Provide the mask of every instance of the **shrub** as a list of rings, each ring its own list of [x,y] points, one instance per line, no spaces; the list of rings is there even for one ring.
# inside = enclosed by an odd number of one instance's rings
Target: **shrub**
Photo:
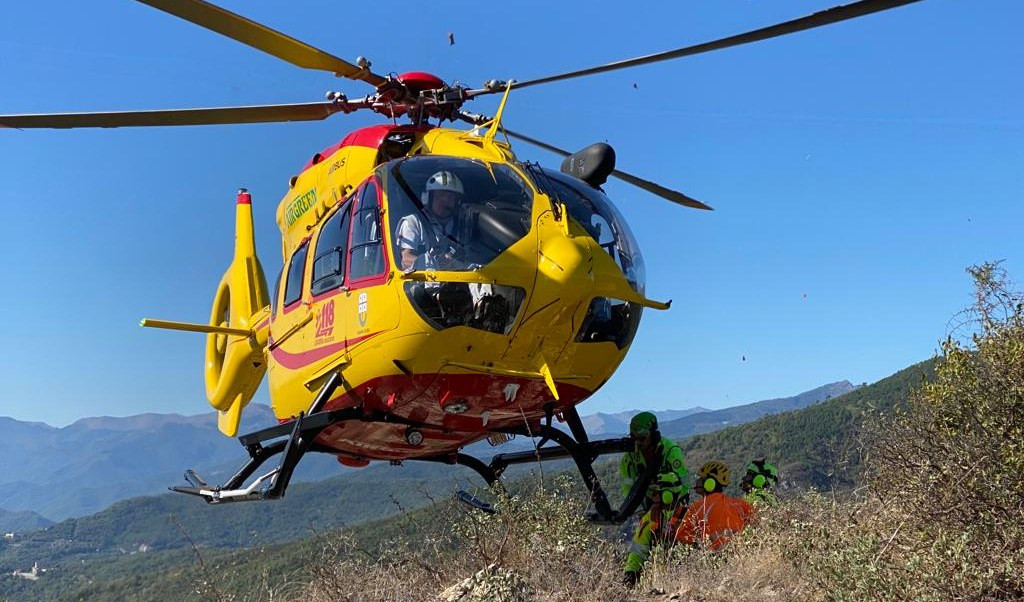
[[[466,601],[495,595],[496,591],[507,592],[509,600],[557,600],[564,602],[612,599],[607,592],[624,593],[620,583],[622,566],[618,546],[601,538],[601,532],[583,518],[584,510],[575,487],[567,478],[560,478],[552,485],[541,485],[517,497],[495,491],[497,513],[487,514],[456,503],[437,504],[429,515],[430,525],[409,525],[408,536],[387,542],[378,554],[361,550],[351,538],[336,540],[327,549],[314,570],[314,579],[301,599],[330,601],[374,602],[436,599],[443,591],[451,599]]]
[[[925,382],[909,399],[906,408],[879,419],[868,433],[868,500],[851,507],[849,521],[831,521],[821,534],[808,540],[816,555],[816,577],[830,599],[1003,600],[1024,599],[1024,477],[1024,304],[1020,295],[1011,291],[1000,266],[989,263],[969,269],[976,285],[976,304],[966,313],[969,335],[945,340],[934,382]]]

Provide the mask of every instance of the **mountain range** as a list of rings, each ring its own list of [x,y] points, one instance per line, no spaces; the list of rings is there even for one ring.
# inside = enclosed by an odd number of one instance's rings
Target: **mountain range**
[[[33,511],[7,511],[0,508],[0,532],[5,535],[9,533],[21,533],[44,528],[55,523]]]
[[[698,434],[707,433],[728,427],[747,423],[765,416],[787,412],[804,408],[844,395],[858,388],[845,380],[818,387],[791,397],[772,399],[718,410],[695,413],[666,422],[662,421],[660,426],[662,434],[679,440]]]
[[[0,509],[8,511],[32,511],[52,521],[94,513],[121,499],[165,491],[168,485],[182,482],[183,469],[192,467],[213,480],[229,477],[244,457],[244,451],[237,441],[219,435],[213,415],[144,414],[120,418],[105,417],[85,418],[61,429],[37,422],[24,422],[0,416],[0,457],[4,458],[0,482]],[[297,474],[297,479],[315,479],[339,472],[338,464],[331,458],[311,458],[311,462],[303,464]],[[253,430],[277,423],[269,407],[253,404],[244,415],[242,429]]]
[[[627,434],[629,423],[633,416],[643,410],[635,409],[613,413],[597,413],[580,417],[584,425],[590,435],[611,436]],[[654,410],[661,424],[687,416],[710,411],[702,407],[696,406],[692,408],[677,410]]]

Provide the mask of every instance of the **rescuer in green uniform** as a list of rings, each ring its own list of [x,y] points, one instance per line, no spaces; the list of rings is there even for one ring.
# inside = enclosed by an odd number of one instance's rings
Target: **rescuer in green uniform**
[[[780,504],[772,489],[778,482],[778,471],[776,467],[768,462],[763,458],[754,459],[747,467],[746,472],[741,482],[741,488],[745,494],[745,500],[756,506],[769,507],[776,507]]]
[[[645,512],[640,519],[635,531],[626,561],[624,581],[629,587],[636,584],[652,546],[661,541],[672,541],[673,534],[669,532],[669,522],[675,510],[681,505],[685,506],[688,500],[688,474],[681,449],[674,441],[660,434],[656,416],[649,412],[640,412],[630,421],[630,436],[635,442],[634,451],[625,454],[620,462],[621,488],[623,496],[627,496],[648,465],[656,462],[658,470],[645,495],[644,506]]]

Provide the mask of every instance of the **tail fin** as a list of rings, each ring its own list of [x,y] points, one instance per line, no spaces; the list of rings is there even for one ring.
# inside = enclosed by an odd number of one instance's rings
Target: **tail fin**
[[[211,311],[210,325],[250,331],[251,335],[247,337],[220,333],[207,334],[205,376],[207,394],[210,404],[219,411],[218,428],[227,436],[236,436],[242,410],[254,395],[266,371],[265,349],[268,337],[269,298],[265,275],[256,254],[250,194],[243,188],[238,193],[236,208],[236,228],[234,258],[219,284]]]

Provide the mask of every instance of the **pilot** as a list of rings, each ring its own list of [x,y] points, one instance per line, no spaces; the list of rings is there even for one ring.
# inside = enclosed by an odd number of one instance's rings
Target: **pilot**
[[[455,215],[457,207],[464,197],[464,187],[459,178],[451,171],[443,170],[435,173],[427,179],[424,191],[421,196],[425,211],[413,213],[405,216],[400,220],[396,229],[396,239],[399,250],[402,269],[406,271],[417,269],[440,269],[450,263],[454,255],[453,240],[451,236],[455,231]]]

